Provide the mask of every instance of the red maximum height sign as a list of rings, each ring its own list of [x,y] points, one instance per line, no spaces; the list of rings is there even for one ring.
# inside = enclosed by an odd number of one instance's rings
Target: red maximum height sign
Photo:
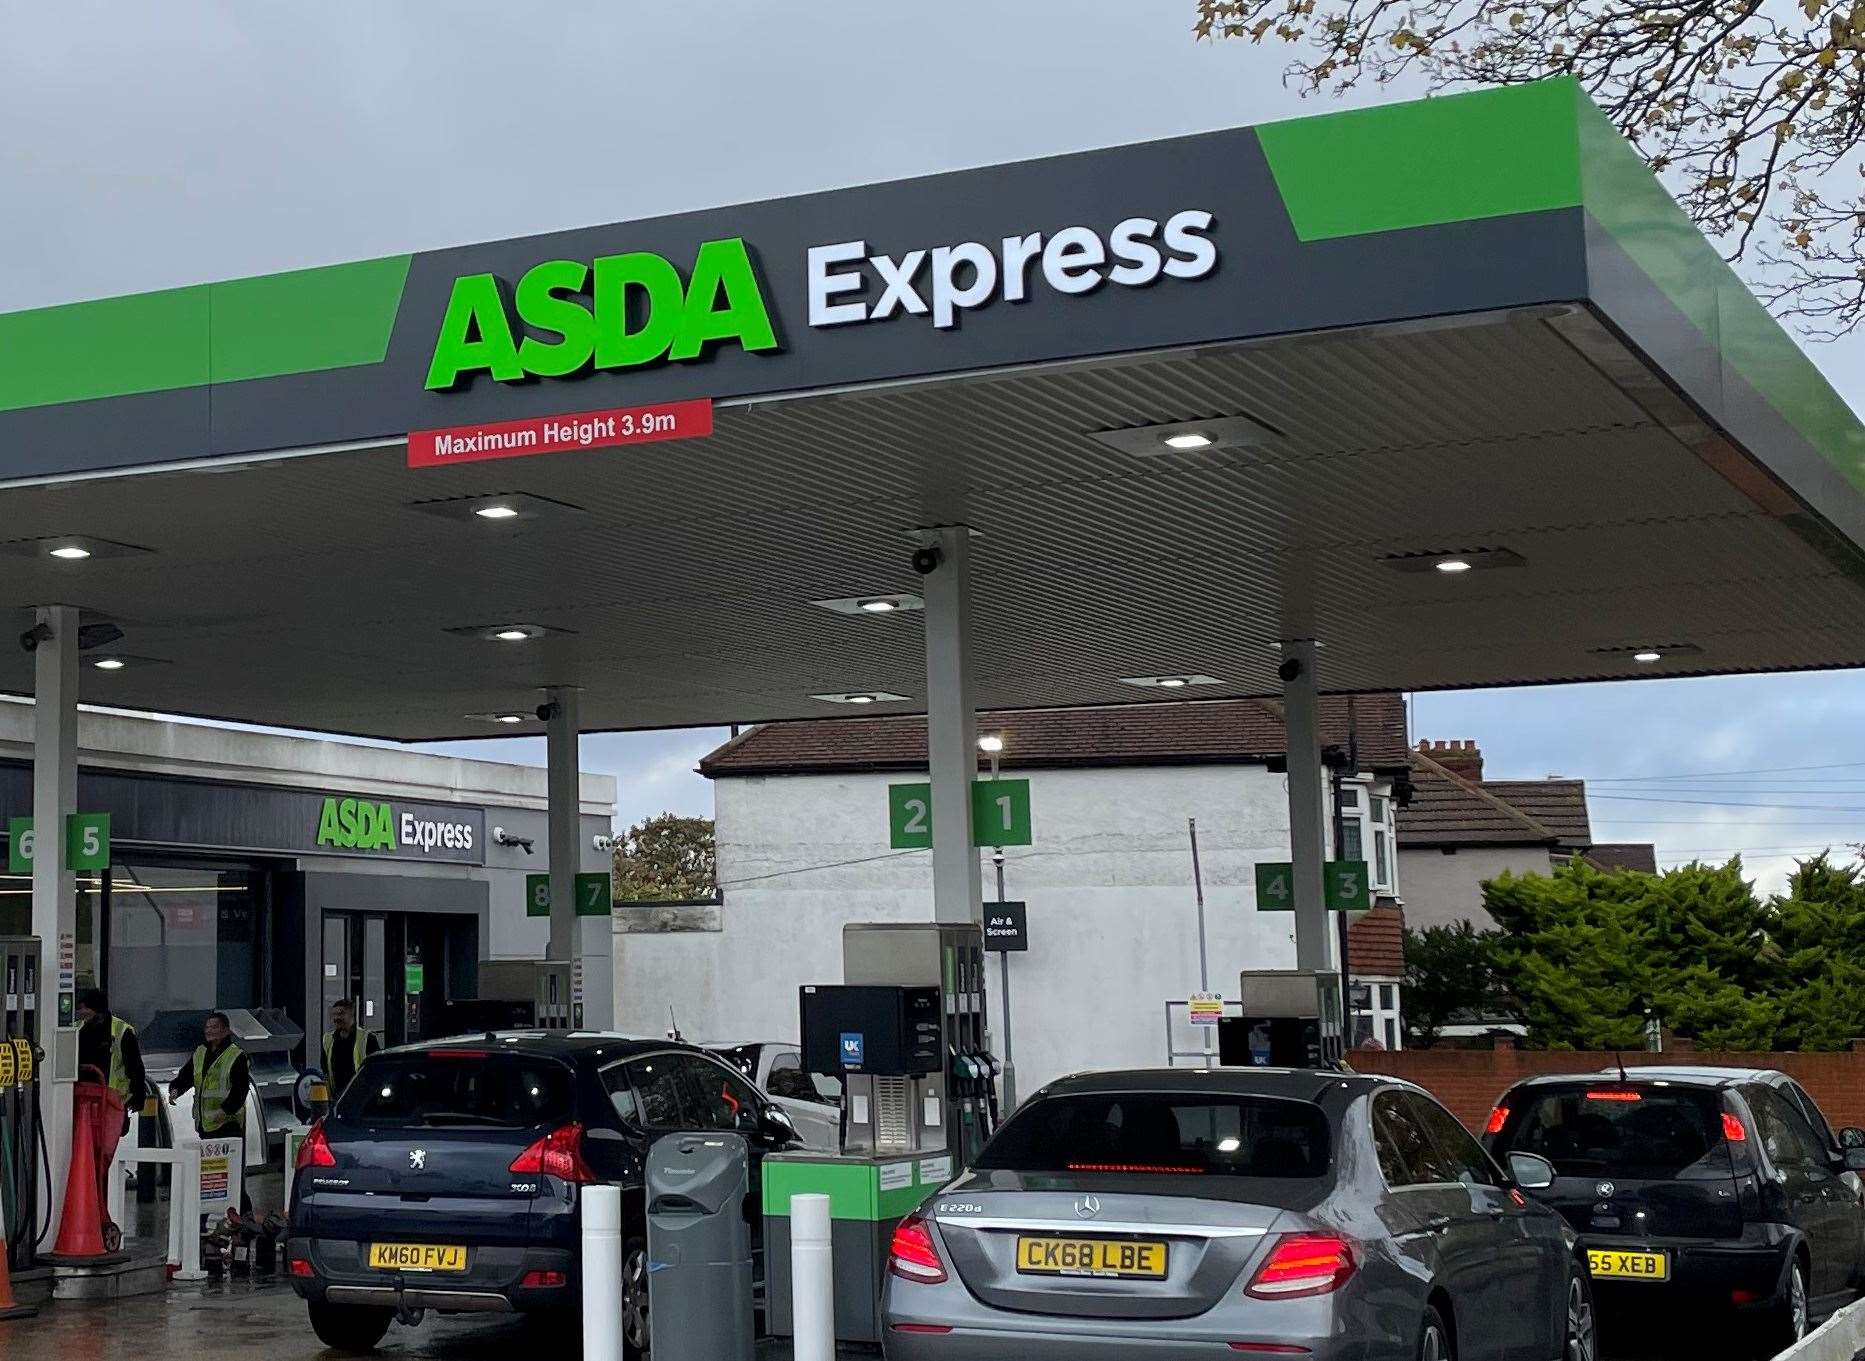
[[[411,432],[408,437],[407,464],[411,468],[433,467],[465,462],[567,452],[675,439],[702,437],[712,434],[712,404],[709,398]]]

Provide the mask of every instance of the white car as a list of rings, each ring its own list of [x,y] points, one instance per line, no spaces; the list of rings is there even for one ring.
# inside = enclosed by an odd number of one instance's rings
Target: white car
[[[800,1045],[793,1041],[749,1041],[741,1042],[707,1042],[700,1046],[726,1060],[746,1074],[791,1120],[806,1147],[814,1151],[835,1152],[840,1151],[841,1101],[840,1084],[836,1080],[803,1072]]]

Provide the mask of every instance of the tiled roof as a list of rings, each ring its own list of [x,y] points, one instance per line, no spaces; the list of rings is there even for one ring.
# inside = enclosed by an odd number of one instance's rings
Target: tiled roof
[[[1609,843],[1592,845],[1586,849],[1585,858],[1597,867],[1604,870],[1618,869],[1657,874],[1657,864],[1654,845],[1650,843]]]
[[[1410,805],[1397,811],[1397,829],[1401,847],[1473,845],[1546,845],[1570,849],[1588,846],[1591,836],[1583,781],[1558,779],[1534,781],[1472,781],[1461,778],[1428,757],[1412,753],[1414,796]]]
[[[1403,942],[1403,911],[1397,905],[1377,905],[1348,928],[1348,970],[1352,976],[1402,978],[1404,965]]]
[[[1259,763],[1287,755],[1281,705],[1270,700],[1241,699],[979,714],[979,731],[1003,733],[1006,747],[1000,761],[1003,769],[1030,768]],[[921,771],[927,767],[926,722],[924,716],[890,716],[775,723],[752,728],[700,760],[699,771],[709,777],[863,771]],[[1323,745],[1346,745],[1350,705],[1363,768],[1403,769],[1408,757],[1403,698],[1392,693],[1321,699],[1321,733]]]

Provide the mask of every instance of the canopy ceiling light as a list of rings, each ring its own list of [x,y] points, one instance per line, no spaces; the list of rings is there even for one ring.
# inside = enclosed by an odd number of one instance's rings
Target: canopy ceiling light
[[[150,549],[85,535],[63,534],[0,542],[0,555],[53,559],[61,562],[74,563],[95,559],[106,559],[148,553]]]
[[[1651,665],[1666,659],[1681,656],[1700,656],[1704,650],[1698,645],[1686,642],[1645,642],[1641,643],[1590,649],[1590,656],[1623,657],[1642,665]]]
[[[1280,430],[1246,416],[1230,416],[1208,419],[1164,423],[1102,431],[1088,432],[1090,437],[1124,453],[1144,457],[1166,456],[1185,453],[1208,453],[1261,446],[1283,437]]]
[[[861,706],[867,706],[879,703],[903,702],[909,700],[909,696],[883,691],[855,691],[851,692],[820,693],[809,696],[813,699],[825,702]]]
[[[584,508],[570,503],[521,492],[501,492],[409,502],[411,509],[476,526],[515,526],[528,522],[570,521],[586,515]]]
[[[1431,573],[1449,576],[1461,575],[1477,570],[1523,567],[1526,560],[1519,554],[1502,547],[1412,552],[1388,555],[1379,560],[1393,571],[1413,573]]]
[[[814,606],[843,615],[884,615],[924,609],[923,597],[912,593],[882,593],[878,592],[860,596],[811,601]]]
[[[1120,683],[1137,687],[1176,690],[1189,687],[1219,685],[1224,684],[1219,678],[1196,673],[1180,673],[1163,675],[1120,678]]]
[[[517,643],[536,639],[551,635],[566,635],[575,632],[571,630],[524,621],[511,621],[498,623],[451,627],[443,631],[453,635],[507,643]]]

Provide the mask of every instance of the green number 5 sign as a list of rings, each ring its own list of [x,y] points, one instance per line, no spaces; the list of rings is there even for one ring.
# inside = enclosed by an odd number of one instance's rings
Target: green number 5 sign
[[[107,868],[111,859],[110,815],[101,813],[73,813],[66,818],[65,868],[69,870],[99,870]],[[16,817],[8,820],[8,872],[14,874],[31,874],[36,846],[36,837],[32,817]]]

